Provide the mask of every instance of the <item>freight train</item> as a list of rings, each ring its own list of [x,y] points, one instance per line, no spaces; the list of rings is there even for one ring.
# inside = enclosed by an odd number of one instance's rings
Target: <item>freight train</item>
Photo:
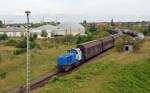
[[[66,53],[62,55],[58,56],[57,61],[57,66],[60,72],[61,71],[69,71],[70,69],[79,65],[98,55],[111,48],[114,47],[114,43],[116,38],[120,35],[117,34],[112,35],[107,37],[105,37],[101,39],[95,40],[80,44],[78,44],[76,48],[73,48]]]
[[[138,39],[143,40],[144,38],[144,37],[143,33],[138,32],[126,29],[122,29],[112,30],[111,29],[107,31],[111,34],[113,35],[100,39],[91,41],[81,44],[77,45],[77,47],[76,48],[72,48],[69,52],[62,55],[58,56],[57,61],[57,66],[60,72],[61,71],[68,71],[72,68],[81,64],[96,56],[113,47],[114,47],[114,43],[116,38],[117,38],[123,34],[125,34],[129,35],[133,37],[137,37]]]
[[[140,40],[143,40],[144,38],[144,34],[139,32],[134,31],[127,29],[123,29],[121,30],[123,34],[125,34],[129,35],[133,37],[135,37]]]
[[[115,28],[117,29],[108,29],[107,31],[111,34],[113,35],[118,33],[119,35],[119,33],[122,34],[126,34],[136,38],[140,40],[143,40],[144,38],[144,34],[139,32],[127,29],[119,29]]]

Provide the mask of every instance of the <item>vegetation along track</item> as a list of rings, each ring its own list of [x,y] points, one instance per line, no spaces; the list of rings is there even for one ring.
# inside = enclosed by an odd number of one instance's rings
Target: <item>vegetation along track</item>
[[[92,58],[86,62],[85,62],[81,64],[77,64],[79,65],[75,67],[70,70],[71,71],[65,72],[61,72],[57,70],[55,70],[51,72],[50,72],[45,75],[41,77],[37,80],[31,82],[30,87],[31,90],[33,90],[43,86],[48,83],[48,82],[52,77],[57,76],[63,76],[70,73],[75,70],[79,69],[80,67],[81,66],[86,63],[92,62],[93,60],[97,60],[96,59],[101,57],[104,56],[104,53],[101,54],[96,56]],[[25,86],[20,86],[13,90],[8,93],[25,93],[26,91],[26,86],[24,85]]]
[[[32,82],[31,81],[30,88],[31,90],[38,89],[36,88],[41,87],[48,83],[49,80],[54,76],[63,76],[70,73],[74,70],[76,70],[82,65],[86,63],[92,62],[92,60],[96,60],[95,59],[103,56],[105,54],[103,53],[107,51],[104,51],[104,52],[97,55],[91,58],[87,61],[83,63],[81,63],[74,67],[69,71],[67,72],[60,72],[59,70],[55,70],[51,72],[50,72],[47,74],[39,78],[39,79]],[[24,85],[25,86],[21,86],[12,91],[9,92],[11,93],[25,93],[26,91],[26,86]],[[114,38],[116,38],[120,35],[116,35],[118,36]],[[106,50],[112,49],[110,48]]]

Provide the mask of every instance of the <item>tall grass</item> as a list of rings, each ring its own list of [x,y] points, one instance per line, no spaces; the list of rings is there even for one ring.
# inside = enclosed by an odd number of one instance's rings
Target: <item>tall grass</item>
[[[20,85],[26,84],[25,83],[26,79],[25,78],[26,73],[25,75],[26,67],[26,53],[17,55],[14,55],[13,52],[16,48],[12,46],[0,45],[0,53],[3,53],[2,58],[2,62],[0,62],[0,69],[7,72],[6,77],[2,79],[0,79],[0,93],[6,93],[12,89]],[[47,73],[54,69],[56,64],[56,60],[57,56],[64,52],[70,48],[70,46],[64,45],[59,46],[59,48],[57,49],[53,47],[49,48],[47,47],[52,44],[52,43],[46,40],[40,41],[41,40],[37,40],[38,44],[40,45],[41,49],[36,48],[31,51],[31,80],[34,80]]]
[[[143,43],[142,47],[139,51],[139,53],[132,53],[128,54],[120,52],[118,52],[114,49],[106,53],[105,56],[90,63],[86,64],[82,66],[77,70],[65,76],[61,77],[55,77],[49,81],[48,85],[44,87],[37,90],[33,91],[33,93],[149,93],[150,89],[150,80],[149,82],[150,76],[150,63],[149,65],[150,59],[150,47],[149,43],[150,39],[148,37],[144,43]]]

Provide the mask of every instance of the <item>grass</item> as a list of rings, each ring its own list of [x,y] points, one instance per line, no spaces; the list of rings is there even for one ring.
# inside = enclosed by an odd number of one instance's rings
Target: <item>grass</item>
[[[20,85],[24,84],[26,80],[25,78],[26,72],[25,74],[26,68],[26,53],[19,55],[13,55],[13,51],[15,50],[15,47],[11,46],[7,46],[3,44],[1,44],[0,47],[1,58],[0,65],[0,70],[6,72],[6,78],[2,79],[0,79],[0,93],[6,93],[11,90]],[[36,79],[40,76],[47,73],[52,70],[55,69],[56,61],[56,57],[72,47],[72,44],[71,46],[63,45],[59,46],[59,48],[57,49],[53,47],[49,48],[50,44],[52,47],[51,43],[45,40],[40,40],[36,41],[38,42],[41,48],[42,49],[35,49],[31,51],[31,74],[32,80]]]
[[[76,71],[72,72],[72,73],[62,77],[57,77],[57,76],[50,80],[48,84],[47,85],[43,87],[33,91],[32,93],[149,93],[150,91],[150,37],[147,37],[145,41],[139,51],[132,53],[127,53],[117,52],[115,48],[112,50],[107,52],[104,57],[101,58],[96,60],[91,63],[86,64]]]

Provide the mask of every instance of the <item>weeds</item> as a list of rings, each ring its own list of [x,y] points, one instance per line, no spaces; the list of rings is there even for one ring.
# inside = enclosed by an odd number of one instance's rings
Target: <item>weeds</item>
[[[6,71],[2,70],[0,70],[0,78],[2,79],[6,78]]]

